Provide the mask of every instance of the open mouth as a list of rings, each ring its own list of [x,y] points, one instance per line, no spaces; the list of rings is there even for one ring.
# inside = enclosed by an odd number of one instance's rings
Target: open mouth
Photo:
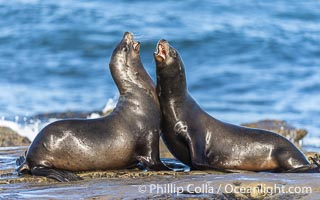
[[[163,42],[159,42],[157,46],[157,52],[155,52],[155,57],[158,62],[163,62],[166,58],[166,49],[164,44],[161,43]]]
[[[159,44],[158,47],[158,55],[162,57],[164,60],[166,57],[166,51],[163,45],[161,44]]]
[[[133,44],[133,49],[137,51],[139,50],[140,46],[140,42],[134,41]]]

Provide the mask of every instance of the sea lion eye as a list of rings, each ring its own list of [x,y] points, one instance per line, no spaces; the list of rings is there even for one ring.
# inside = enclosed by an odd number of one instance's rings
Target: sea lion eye
[[[124,46],[123,45],[122,50],[125,52],[129,51],[129,47],[128,46]]]
[[[170,53],[172,57],[176,58],[177,56],[176,50],[170,50]]]

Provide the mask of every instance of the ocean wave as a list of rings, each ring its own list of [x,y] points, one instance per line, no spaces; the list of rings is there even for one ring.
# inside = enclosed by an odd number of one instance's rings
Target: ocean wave
[[[22,136],[28,137],[31,141],[33,140],[42,128],[53,122],[64,118],[68,115],[72,114],[90,119],[98,118],[102,116],[100,112],[95,112],[83,113],[77,112],[79,113],[64,113],[52,113],[40,114],[33,116],[26,116],[22,117],[18,116],[15,116],[14,119],[9,120],[5,119],[5,117],[0,118],[0,127],[8,127]],[[113,96],[115,97],[109,99],[102,110],[102,113],[106,113],[113,109],[116,105],[117,99],[118,99],[118,95]]]
[[[0,126],[3,127],[7,127],[18,133],[19,135],[24,136],[31,140],[32,141],[35,137],[41,128],[42,127],[46,125],[44,124],[42,124],[40,120],[31,120],[30,122],[22,124],[20,124],[14,121],[10,121],[2,119],[0,119]]]
[[[312,148],[320,148],[320,138],[318,137],[311,137],[303,139],[303,143],[301,143],[305,146]]]

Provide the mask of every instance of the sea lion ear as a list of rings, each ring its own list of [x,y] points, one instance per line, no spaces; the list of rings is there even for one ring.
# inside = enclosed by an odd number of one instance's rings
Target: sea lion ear
[[[121,47],[122,51],[127,52],[129,51],[129,47],[126,45],[124,45]]]

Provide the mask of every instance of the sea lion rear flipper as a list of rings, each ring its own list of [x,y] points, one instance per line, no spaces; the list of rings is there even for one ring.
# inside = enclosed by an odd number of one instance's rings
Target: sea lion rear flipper
[[[285,173],[320,173],[320,167],[315,164],[307,164],[309,165],[304,165],[300,167],[291,169],[289,170],[283,172]]]
[[[55,179],[61,182],[66,182],[83,180],[82,178],[71,172],[62,170],[55,169],[36,166],[31,169],[31,173],[34,175],[39,176],[46,176],[46,177]]]
[[[147,170],[158,171],[164,170],[165,171],[172,171],[172,169],[171,169],[165,165],[159,160],[159,162],[157,162],[153,160],[149,157],[141,156],[137,156],[137,160],[140,162],[139,165],[140,166],[139,169],[143,169],[143,168]]]

